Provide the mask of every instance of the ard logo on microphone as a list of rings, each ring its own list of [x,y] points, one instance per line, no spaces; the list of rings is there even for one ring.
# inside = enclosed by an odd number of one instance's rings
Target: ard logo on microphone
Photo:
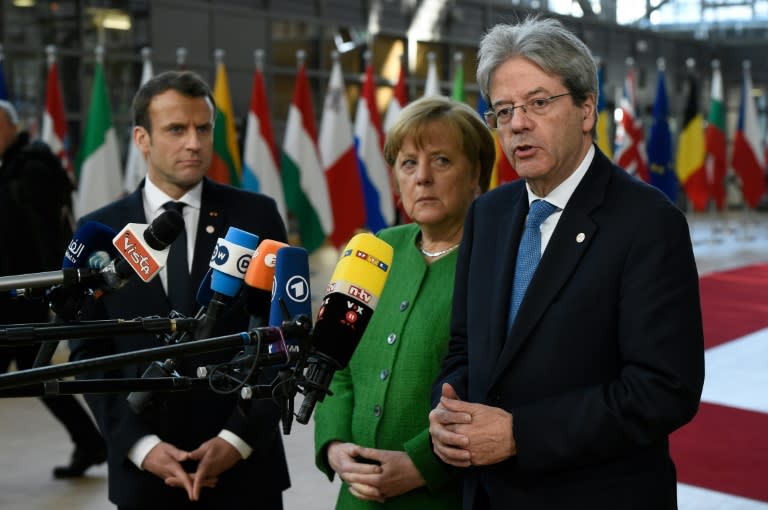
[[[158,272],[160,268],[158,263],[153,256],[141,242],[136,234],[132,229],[126,228],[114,241],[114,245],[121,254],[143,281],[147,282]]]

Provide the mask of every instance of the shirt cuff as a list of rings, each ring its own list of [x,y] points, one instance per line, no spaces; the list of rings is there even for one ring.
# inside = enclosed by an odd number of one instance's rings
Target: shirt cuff
[[[143,463],[146,457],[155,446],[161,442],[161,439],[155,434],[145,436],[139,439],[128,452],[127,456],[140,470],[144,470]]]
[[[221,438],[237,449],[241,456],[243,460],[247,459],[251,455],[253,448],[247,444],[244,440],[229,430],[223,429],[217,436]]]

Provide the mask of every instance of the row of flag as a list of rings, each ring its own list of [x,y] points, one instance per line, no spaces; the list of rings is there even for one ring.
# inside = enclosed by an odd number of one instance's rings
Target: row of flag
[[[208,175],[215,180],[272,196],[286,222],[292,214],[302,244],[310,253],[328,241],[339,248],[361,227],[374,231],[408,219],[395,195],[383,153],[384,135],[408,100],[405,69],[403,65],[383,120],[375,103],[375,79],[370,57],[366,57],[362,88],[352,125],[346,98],[346,89],[338,55],[333,55],[333,65],[324,101],[319,132],[316,126],[314,108],[302,52],[298,52],[296,80],[281,150],[276,147],[264,77],[264,52],[257,49],[251,97],[240,154],[223,50],[215,52],[216,74],[213,92],[218,107],[214,133],[214,158]],[[604,68],[600,65],[599,80],[600,88],[598,143],[603,151],[627,171],[663,190],[674,201],[681,186],[696,210],[706,210],[711,199],[719,210],[725,205],[726,145],[722,79],[718,66],[713,66],[711,103],[706,126],[699,108],[696,77],[691,72],[683,125],[674,157],[670,129],[664,65],[660,61],[653,119],[647,145],[635,95],[634,69],[629,66],[619,106],[623,114],[614,139],[607,134],[611,116],[604,101]],[[54,49],[49,46],[47,91],[41,136],[60,157],[79,185],[74,208],[78,217],[117,198],[122,193],[133,191],[146,174],[146,164],[131,139],[125,168],[121,171],[117,140],[112,122],[103,66],[103,51],[97,47],[94,77],[84,137],[74,165],[69,158],[67,129]],[[746,203],[753,208],[765,192],[764,171],[765,159],[751,89],[749,66],[745,66],[739,120],[730,163],[741,182]],[[496,160],[491,179],[491,188],[518,178],[516,173],[496,142]],[[462,54],[455,55],[451,97],[458,101],[466,101]],[[434,54],[430,53],[424,95],[441,94]],[[143,49],[141,85],[153,76],[150,49]],[[7,96],[0,57],[0,97]],[[481,115],[488,107],[480,96],[477,109]],[[183,69],[183,53],[176,58]]]
[[[706,123],[699,105],[699,81],[694,71],[692,61],[688,62],[687,93],[683,120],[674,154],[669,115],[664,60],[659,59],[657,88],[648,140],[646,144],[642,122],[637,106],[634,73],[630,60],[619,104],[622,115],[616,129],[615,144],[608,134],[609,116],[604,100],[599,102],[598,143],[602,150],[622,168],[664,191],[672,201],[676,201],[679,188],[684,191],[694,210],[706,211],[712,203],[717,210],[724,210],[726,199],[725,183],[729,164],[741,184],[741,189],[745,203],[751,208],[756,207],[766,191],[765,174],[766,149],[760,131],[755,103],[752,94],[752,84],[749,61],[743,63],[739,113],[730,160],[727,156],[723,84],[719,61],[713,61],[709,111]],[[603,99],[604,70],[601,66],[598,76]]]

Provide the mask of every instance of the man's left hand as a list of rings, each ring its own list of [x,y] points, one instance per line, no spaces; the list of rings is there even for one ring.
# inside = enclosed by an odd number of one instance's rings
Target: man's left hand
[[[468,402],[443,396],[440,403],[442,407],[451,412],[468,414],[472,417],[469,423],[456,423],[450,426],[450,431],[468,438],[468,444],[463,448],[470,453],[470,465],[481,466],[495,464],[503,461],[517,454],[515,439],[513,433],[513,418],[511,414],[502,409],[481,404]]]
[[[225,440],[219,437],[214,437],[204,443],[195,450],[189,453],[189,458],[198,462],[197,470],[193,475],[194,481],[193,486],[192,501],[198,501],[203,487],[212,487],[211,482],[214,486],[219,475],[232,467],[243,458],[237,449]]]

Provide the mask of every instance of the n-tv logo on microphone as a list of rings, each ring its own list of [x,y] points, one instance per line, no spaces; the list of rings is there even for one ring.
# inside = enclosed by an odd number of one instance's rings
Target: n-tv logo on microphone
[[[121,255],[125,259],[144,282],[151,280],[160,271],[160,265],[148,248],[143,245],[140,237],[129,225],[115,238],[113,243]]]

